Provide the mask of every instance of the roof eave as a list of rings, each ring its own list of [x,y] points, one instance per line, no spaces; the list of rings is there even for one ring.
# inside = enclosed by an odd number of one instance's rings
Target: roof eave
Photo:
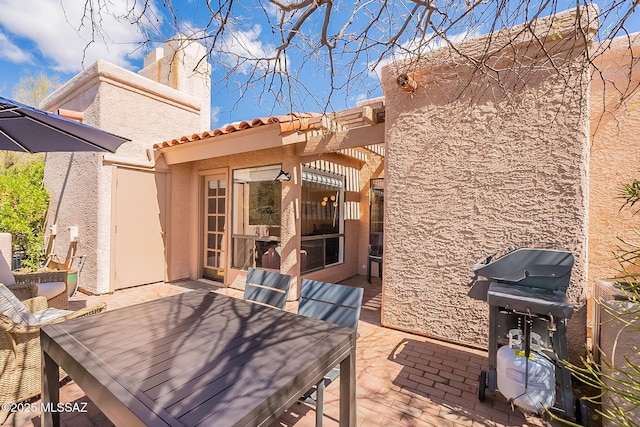
[[[204,159],[213,158],[279,147],[305,141],[307,136],[299,133],[290,133],[282,136],[279,122],[258,127],[221,135],[212,136],[195,141],[191,140],[187,143],[157,148],[156,150],[163,154],[167,165],[197,161]]]

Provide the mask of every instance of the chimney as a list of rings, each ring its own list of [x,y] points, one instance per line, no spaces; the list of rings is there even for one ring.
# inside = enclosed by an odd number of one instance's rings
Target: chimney
[[[183,34],[179,34],[170,40],[164,43],[163,47],[153,49],[144,57],[144,68],[139,71],[140,75],[192,96],[202,99],[201,116],[201,127],[198,131],[210,130],[211,78],[211,66],[206,59],[207,51],[203,45],[196,41],[191,40]]]

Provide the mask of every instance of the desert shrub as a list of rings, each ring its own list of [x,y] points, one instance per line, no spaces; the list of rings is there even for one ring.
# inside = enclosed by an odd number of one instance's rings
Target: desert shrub
[[[0,232],[8,232],[12,234],[12,244],[14,252],[23,251],[25,255],[23,266],[34,269],[43,263],[44,231],[44,225],[49,199],[48,193],[43,186],[44,162],[39,160],[29,163],[15,166],[0,170]]]

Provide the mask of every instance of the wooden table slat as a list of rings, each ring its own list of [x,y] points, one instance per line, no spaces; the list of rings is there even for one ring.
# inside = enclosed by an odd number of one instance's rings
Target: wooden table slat
[[[164,336],[159,335],[152,338],[135,340],[136,347],[128,350],[127,354],[121,354],[111,351],[111,344],[103,343],[105,349],[100,352],[105,357],[119,356],[111,364],[115,367],[131,367],[130,359],[136,359],[139,371],[129,371],[130,374],[135,376],[138,372],[150,368],[152,365],[145,365],[146,360],[155,365],[171,358],[173,354],[186,352],[194,348],[202,348],[216,341],[224,341],[237,346],[237,339],[244,340],[252,339],[260,330],[269,328],[269,323],[260,321],[263,315],[268,315],[270,322],[279,323],[282,317],[290,316],[293,314],[280,311],[276,313],[266,313],[274,309],[258,306],[261,310],[256,313],[251,312],[247,314],[247,319],[251,318],[254,324],[253,329],[245,327],[241,328],[242,336],[237,333],[234,328],[225,328],[221,330],[214,327],[206,328],[202,327],[192,333],[184,333],[189,331],[181,328],[169,328]],[[212,314],[204,312],[203,317]],[[211,352],[216,353],[215,347]]]
[[[105,357],[122,354],[123,350],[129,348],[132,342],[142,346],[152,343],[153,334],[161,332],[165,335],[170,328],[175,335],[180,335],[194,326],[184,321],[189,315],[193,315],[193,307],[177,300],[175,305],[183,308],[182,310],[156,309],[151,309],[143,304],[132,306],[143,310],[145,314],[141,316],[135,314],[125,317],[119,315],[117,310],[102,313],[103,317],[99,322],[95,319],[87,318],[93,321],[84,325],[84,329],[74,334],[78,339],[89,345],[99,345],[109,343],[104,352]],[[101,334],[98,336],[92,331],[95,326],[100,326]],[[171,313],[183,316],[174,319],[168,317]],[[216,310],[218,306],[211,306],[209,311]],[[197,314],[203,313],[205,309],[201,308]],[[183,322],[179,327],[174,324]],[[208,301],[214,302],[216,300],[212,298]]]
[[[223,420],[222,425],[235,425],[239,426],[252,425],[258,420],[275,420],[278,413],[285,410],[314,385],[348,353],[350,343],[343,346],[343,352],[321,355],[313,364],[302,358],[292,359],[283,367],[299,373],[293,378],[286,375],[275,375],[283,371],[269,372],[269,364],[264,365],[253,373],[247,372],[243,375],[265,378],[262,382],[253,381],[249,387],[226,394],[223,401],[215,402],[216,412],[211,411],[210,405],[215,398],[202,402],[184,416],[178,416],[170,407],[168,411],[187,425],[215,425]],[[271,401],[275,398],[281,399],[286,396],[290,396],[277,408],[271,407]],[[249,412],[241,417],[239,409],[245,407],[254,408]],[[291,394],[293,389],[304,389],[301,393]]]
[[[162,363],[177,354],[200,350],[200,355],[205,349],[209,349],[215,353],[217,348],[212,348],[213,338],[212,340],[213,331],[201,330],[196,333],[191,335],[188,340],[182,340],[174,334],[164,337],[159,337],[154,341],[146,342],[143,346],[139,346],[125,354],[118,354],[113,356],[119,356],[113,364],[114,367],[130,367],[133,359],[140,369],[147,369],[156,364]],[[229,344],[238,345],[242,344],[241,337],[234,337],[234,332],[216,334],[214,339],[227,340],[233,340]],[[153,362],[147,366],[146,361]],[[130,371],[134,375],[137,371]]]
[[[175,388],[195,378],[203,379],[203,375],[209,376],[214,375],[218,366],[223,365],[231,360],[235,364],[242,363],[246,354],[257,349],[258,344],[253,344],[246,347],[247,341],[240,337],[236,337],[222,348],[217,347],[215,353],[204,354],[196,348],[189,352],[181,352],[162,362],[152,367],[147,373],[149,374],[141,381],[140,387],[152,396],[156,393],[154,390],[157,386],[162,385]],[[192,362],[177,366],[174,362],[175,357]],[[204,363],[208,366],[203,373],[202,366]]]
[[[57,326],[62,324],[56,324],[45,327],[47,331],[41,334],[42,350],[67,372],[86,393],[92,395],[92,399],[95,403],[99,403],[102,410],[116,425],[137,426],[162,426],[176,427],[184,425],[152,400],[145,396],[130,389],[104,370],[104,366],[101,360]],[[70,358],[74,359],[76,363],[70,362]]]
[[[225,365],[219,364],[212,369],[205,371],[208,364],[202,365],[202,371],[195,375],[191,375],[175,378],[179,381],[168,382],[174,384],[174,391],[167,393],[162,393],[162,385],[156,387],[157,391],[153,392],[153,396],[158,396],[158,402],[167,407],[173,405],[185,398],[194,403],[194,397],[192,391],[198,384],[200,389],[207,391],[208,399],[214,398],[219,391],[241,380],[251,380],[251,377],[261,372],[265,365],[269,366],[269,372],[275,373],[286,367],[302,355],[309,351],[316,351],[318,356],[329,346],[317,341],[315,346],[301,346],[294,342],[288,342],[278,346],[278,357],[274,358],[273,352],[265,351],[261,353],[253,352],[249,354],[241,354],[229,361]],[[229,371],[227,366],[233,366],[233,371]],[[323,339],[327,339],[327,334],[324,335]],[[268,374],[269,381],[273,380]],[[331,348],[336,345],[332,343]],[[229,379],[229,374],[233,375]]]
[[[180,376],[186,382],[193,378],[202,379],[203,375],[211,376],[215,370],[210,370],[204,373],[200,372],[200,364],[205,363],[216,367],[224,363],[229,363],[233,356],[234,352],[240,352],[247,353],[251,351],[252,357],[258,357],[261,353],[270,351],[269,347],[274,345],[283,346],[282,342],[273,341],[269,338],[274,335],[271,329],[262,331],[263,337],[258,339],[255,334],[246,333],[247,335],[233,337],[233,339],[224,338],[226,343],[224,347],[218,346],[210,353],[206,353],[207,347],[198,347],[189,349],[185,347],[192,347],[191,344],[181,347],[179,354],[166,355],[163,361],[149,369],[147,377],[142,381],[141,388],[147,391],[159,384],[174,377]],[[309,321],[304,327],[288,327],[287,341],[302,340],[308,340],[308,335],[315,333],[319,330],[326,331],[328,326],[325,322],[318,322],[312,326]],[[180,357],[190,361],[186,369],[173,363],[169,357]],[[242,363],[243,359],[236,359],[233,363]],[[156,374],[162,374],[162,378],[153,378]],[[133,378],[138,378],[135,374]]]

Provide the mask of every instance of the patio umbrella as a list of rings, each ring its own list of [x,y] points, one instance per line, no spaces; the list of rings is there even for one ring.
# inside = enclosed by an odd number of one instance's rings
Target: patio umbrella
[[[114,152],[121,144],[130,140],[75,121],[25,105],[15,101],[0,97],[0,150],[22,151],[31,153],[42,152],[108,151]]]

